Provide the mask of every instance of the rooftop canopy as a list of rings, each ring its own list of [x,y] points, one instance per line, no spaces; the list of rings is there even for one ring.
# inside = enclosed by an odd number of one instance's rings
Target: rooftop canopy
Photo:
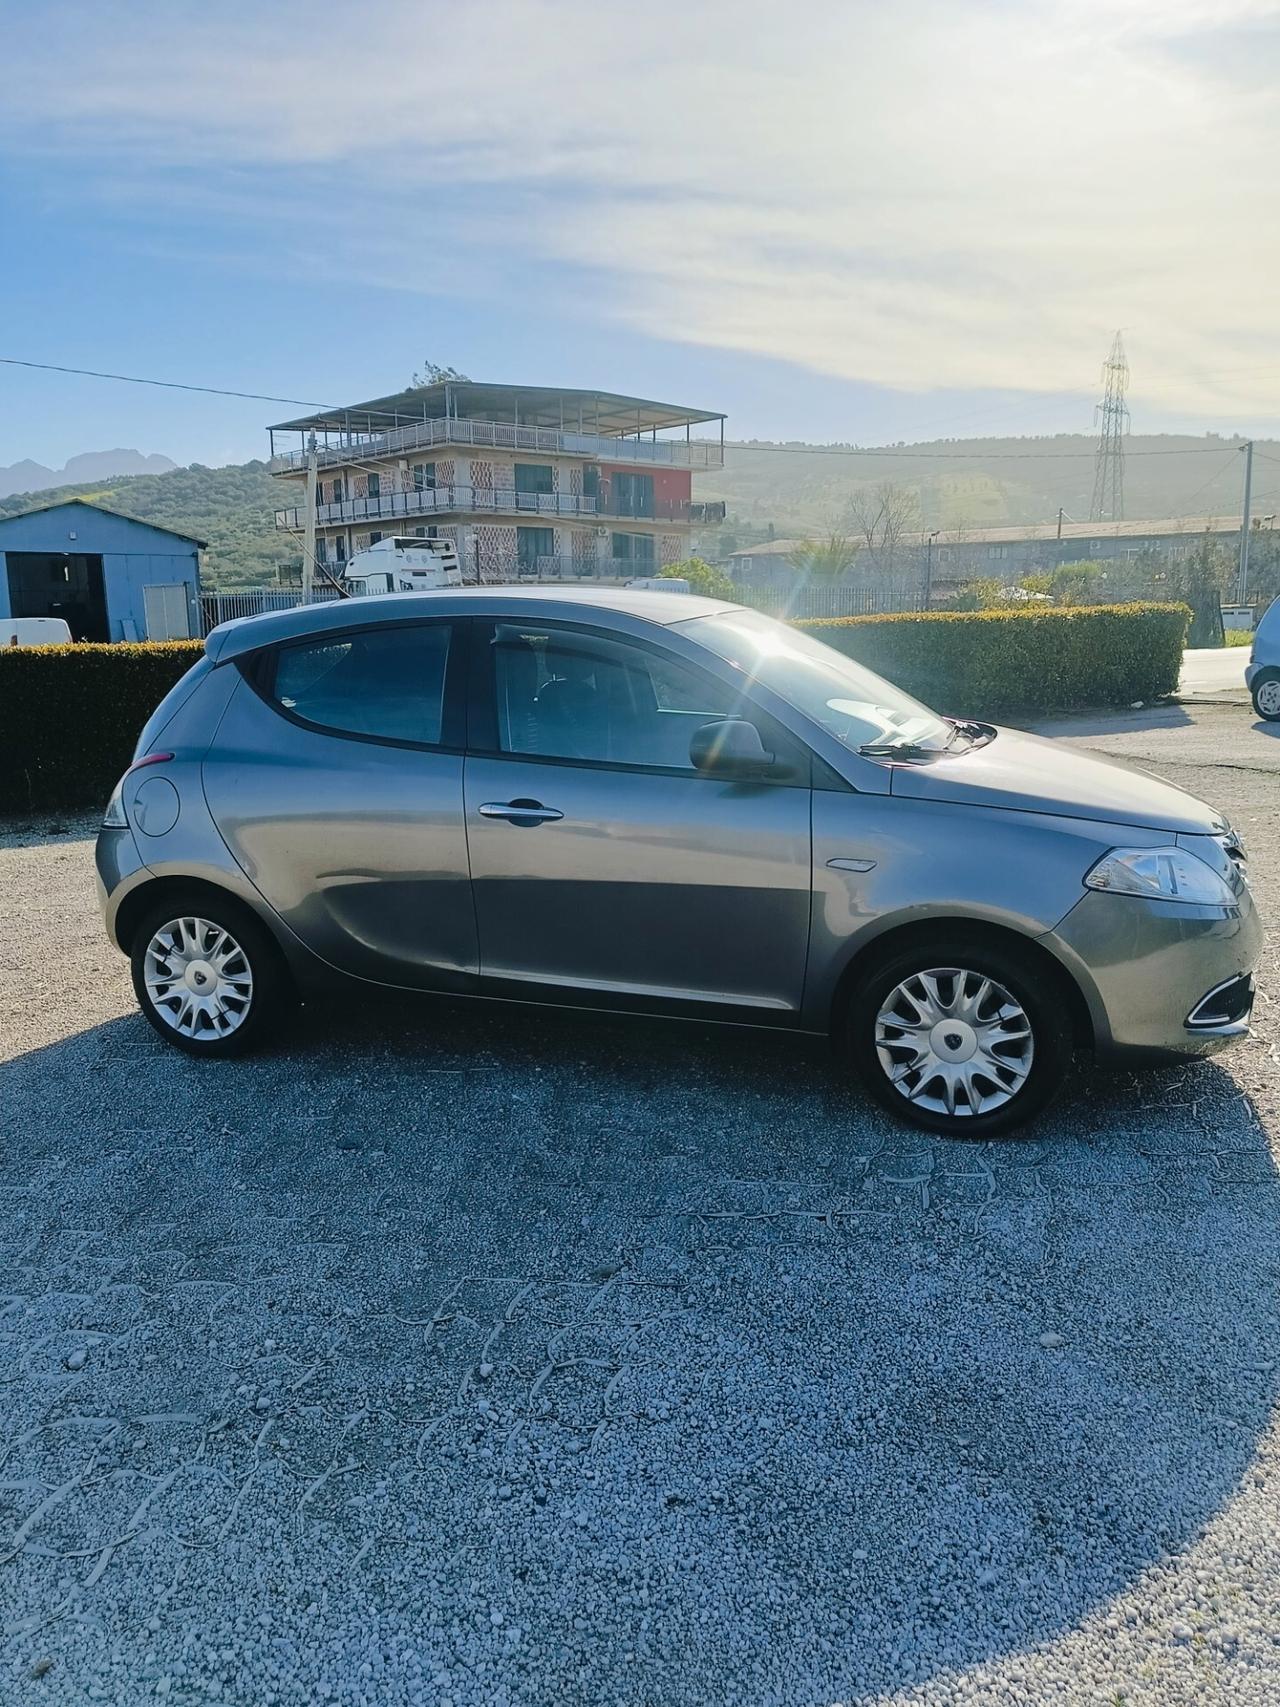
[[[723,420],[721,413],[601,391],[491,384],[468,381],[443,381],[276,424],[271,430],[348,434],[381,433],[412,422],[449,417],[617,436]]]

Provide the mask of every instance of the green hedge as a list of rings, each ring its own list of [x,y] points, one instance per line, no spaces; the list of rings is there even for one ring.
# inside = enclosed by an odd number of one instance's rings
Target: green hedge
[[[1156,699],[1175,691],[1189,611],[1182,605],[1131,604],[1114,606],[962,613],[931,613],[799,621],[796,626],[879,672],[943,712],[985,717],[1005,710],[1051,710]],[[0,813],[101,806],[129,760],[138,734],[156,704],[202,652],[202,642],[0,649]]]
[[[203,652],[202,641],[134,644],[85,644],[28,648],[0,648],[0,813],[101,806],[130,760],[140,730],[160,700]]]
[[[1131,603],[1092,607],[1042,608],[971,612],[935,612],[797,621],[794,626],[871,668],[943,713],[979,717],[1005,711],[1043,711],[1124,704],[1161,698],[1176,691],[1190,610],[1182,604]]]

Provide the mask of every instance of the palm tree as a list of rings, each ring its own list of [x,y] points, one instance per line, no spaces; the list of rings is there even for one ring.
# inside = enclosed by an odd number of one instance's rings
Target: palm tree
[[[859,549],[857,542],[842,534],[833,532],[827,540],[805,540],[789,556],[788,560],[792,568],[801,576],[812,581],[834,583],[852,567]]]

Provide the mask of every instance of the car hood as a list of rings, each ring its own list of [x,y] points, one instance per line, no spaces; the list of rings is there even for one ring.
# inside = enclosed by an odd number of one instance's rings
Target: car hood
[[[922,764],[894,764],[890,791],[896,796],[1059,815],[1190,834],[1220,833],[1227,825],[1221,814],[1192,796],[1154,776],[1103,756],[1082,753],[1066,744],[1002,728],[988,744]]]

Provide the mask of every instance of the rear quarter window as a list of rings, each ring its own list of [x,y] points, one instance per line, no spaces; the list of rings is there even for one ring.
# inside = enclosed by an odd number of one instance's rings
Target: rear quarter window
[[[447,622],[372,630],[333,636],[280,648],[268,673],[266,697],[287,715],[325,731],[368,739],[417,745],[440,745],[442,740],[446,675],[453,631]]]
[[[167,725],[215,667],[206,654],[200,658],[179,680],[163,698],[143,727],[134,751],[134,759],[140,758],[152,750]]]

